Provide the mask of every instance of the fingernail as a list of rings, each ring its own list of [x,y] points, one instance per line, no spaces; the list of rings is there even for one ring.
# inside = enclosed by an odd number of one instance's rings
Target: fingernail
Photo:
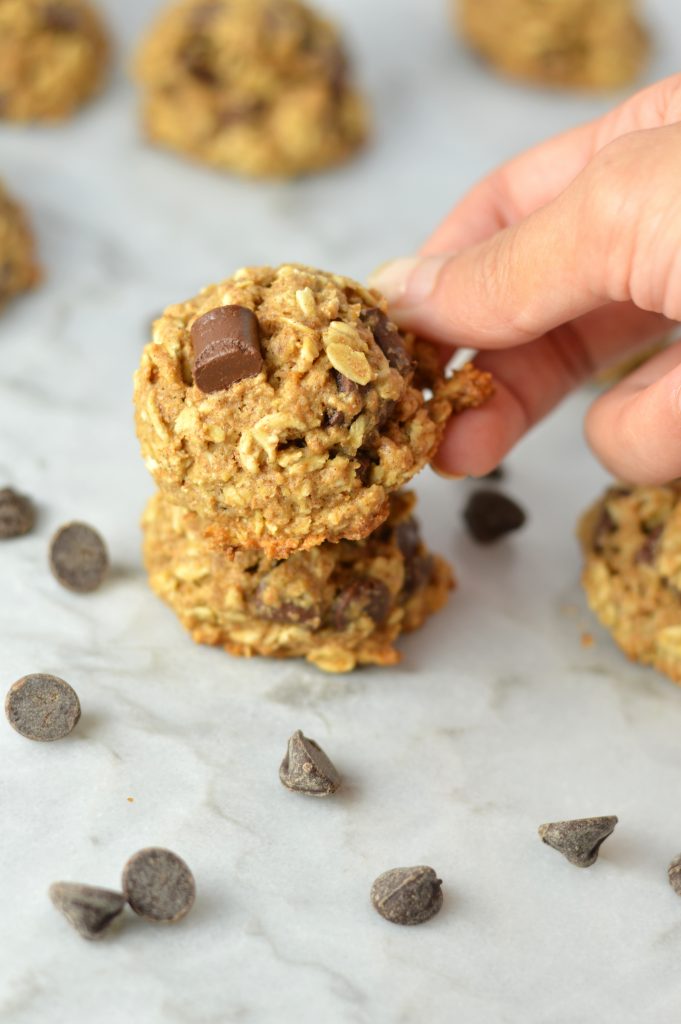
[[[430,296],[434,290],[441,268],[447,262],[448,256],[437,255],[423,258],[414,257],[397,259],[378,268],[370,277],[371,286],[382,292],[389,304],[395,308],[418,305]]]
[[[442,478],[451,481],[458,481],[466,479],[467,474],[455,474],[443,469],[434,463],[431,463],[431,467],[436,474]]]

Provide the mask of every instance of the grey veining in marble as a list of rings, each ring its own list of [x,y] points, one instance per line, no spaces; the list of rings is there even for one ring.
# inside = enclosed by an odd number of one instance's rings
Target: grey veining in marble
[[[423,474],[418,485],[428,540],[454,561],[461,586],[446,610],[405,643],[401,666],[330,679],[302,664],[236,660],[192,645],[170,612],[148,592],[140,565],[138,519],[152,487],[139,458],[131,418],[131,375],[156,311],[246,263],[300,260],[361,277],[382,260],[411,251],[464,190],[495,163],[537,139],[605,110],[615,98],[546,94],[496,81],[446,31],[446,0],[319,0],[344,22],[375,112],[376,141],[361,158],[340,171],[291,185],[253,184],[222,177],[148,148],[138,137],[134,90],[121,71],[133,41],[159,3],[151,0],[105,3],[118,40],[119,69],[107,94],[68,126],[29,130],[0,125],[0,173],[33,211],[46,273],[45,286],[13,306],[0,319],[0,479],[36,496],[41,506],[37,532],[0,548],[1,687],[31,670],[63,674],[80,694],[84,714],[77,730],[61,744],[30,744],[0,722],[0,846],[1,854],[0,1021],[4,1024],[421,1024],[580,1024],[584,1021],[676,1022],[681,1004],[681,902],[666,883],[666,864],[681,848],[681,692],[664,679],[625,661],[589,619],[579,589],[574,520],[606,480],[582,442],[580,421],[590,395],[577,394],[512,455],[505,488],[529,509],[528,528],[494,549],[477,549],[461,529],[459,513],[470,487]],[[87,945],[56,914],[45,894],[55,878],[115,887],[128,854],[149,843],[170,846],[189,862],[199,885],[195,910],[180,926],[158,929],[129,915],[118,936]],[[92,521],[108,539],[116,571],[102,591],[85,599],[60,590],[47,570],[47,541],[53,528],[73,516]],[[368,898],[373,877],[391,866],[430,862],[444,879],[445,905],[440,916],[418,930],[393,927],[373,913]],[[288,735],[298,727],[320,741],[348,782],[333,801],[310,801],[284,790],[276,775]],[[621,821],[593,869],[580,872],[538,841],[536,828],[543,820],[616,813]],[[656,0],[647,6],[659,41],[650,79],[677,70],[681,25],[674,0]],[[594,632],[594,647],[579,644],[583,630]]]

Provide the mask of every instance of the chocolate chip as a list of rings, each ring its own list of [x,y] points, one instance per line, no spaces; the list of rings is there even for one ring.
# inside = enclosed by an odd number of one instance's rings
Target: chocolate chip
[[[545,824],[539,827],[538,832],[542,841],[564,855],[569,862],[579,867],[587,867],[593,864],[597,859],[600,846],[612,833],[618,821],[616,816],[586,818]]]
[[[378,625],[385,620],[390,610],[391,600],[390,592],[384,583],[374,578],[366,576],[357,578],[341,590],[333,603],[331,610],[331,619],[334,629],[342,630],[365,614]]]
[[[360,449],[357,454],[356,458],[357,464],[356,475],[362,486],[369,486],[371,482],[371,478],[373,470],[377,464],[376,459],[365,450]]]
[[[286,578],[283,574],[279,580],[279,569],[275,568],[259,582],[254,599],[256,615],[271,622],[297,624],[306,623],[313,627],[319,623],[320,610],[318,605],[307,592],[294,596],[286,585]]]
[[[59,677],[46,674],[34,674],[23,677],[13,684],[7,694],[5,701],[5,713],[10,725],[25,738],[43,742],[48,742],[62,739],[70,733],[79,721],[81,713],[80,703],[77,694],[69,684]]]
[[[405,570],[404,581],[402,589],[402,596],[405,600],[424,587],[430,582],[433,572],[434,561],[432,555],[423,555],[421,556],[415,556],[405,561]]]
[[[260,345],[259,323],[256,316],[250,309],[236,304],[214,308],[196,320],[191,327],[191,338],[195,357],[194,374],[195,384],[205,393],[211,393],[228,388],[237,381],[256,375],[260,372],[263,362]]]
[[[345,422],[345,416],[340,410],[332,409],[328,409],[324,411],[322,421],[322,427],[327,427],[342,426]]]
[[[217,84],[218,78],[212,66],[211,51],[206,38],[202,36],[196,36],[188,40],[180,50],[178,56],[180,62],[192,77],[203,84],[210,86]]]
[[[379,914],[390,922],[403,925],[415,925],[427,921],[439,912],[443,903],[442,882],[430,866],[416,866],[407,868],[395,868],[381,874],[373,883],[370,896],[372,904]]]
[[[639,564],[651,565],[654,563],[660,539],[664,529],[664,524],[660,524],[649,531],[644,542],[634,556],[634,563]]]
[[[362,311],[360,318],[371,330],[375,340],[388,361],[389,365],[405,377],[413,368],[412,360],[406,350],[403,339],[399,332],[390,322],[384,313],[379,308],[369,308]]]
[[[398,524],[395,531],[396,542],[401,552],[406,559],[411,559],[418,553],[421,547],[421,539],[419,526],[415,518],[412,517]]]
[[[165,923],[174,923],[187,916],[194,903],[196,890],[194,877],[186,863],[178,856],[167,849],[151,847],[140,850],[129,859],[123,870],[122,885],[124,895],[134,912],[148,920]]]
[[[2,488],[0,492],[0,540],[13,538],[24,535],[33,528],[35,520],[35,513],[31,500],[9,488]]]
[[[219,127],[225,128],[256,117],[264,113],[268,109],[268,104],[263,99],[253,99],[251,100],[245,100],[220,109],[217,116]]]
[[[60,3],[53,3],[48,5],[44,10],[43,19],[43,23],[46,28],[52,31],[59,32],[71,32],[76,31],[81,27],[82,19],[80,12],[76,9],[66,4]]]
[[[609,511],[606,505],[603,505],[600,512],[594,527],[592,543],[596,552],[602,551],[605,539],[609,535],[616,529],[616,524]]]
[[[501,464],[492,470],[482,478],[489,481],[499,481],[504,479],[506,475],[504,467]]]
[[[331,372],[335,380],[338,392],[342,394],[349,394],[357,392],[359,390],[359,386],[353,381],[352,381],[338,370],[332,369]]]
[[[317,797],[326,797],[335,793],[341,784],[341,777],[334,765],[315,741],[305,736],[301,730],[297,730],[289,739],[286,753],[279,768],[279,776],[283,785],[290,790]]]
[[[122,894],[108,889],[68,882],[57,882],[50,885],[49,896],[54,906],[59,910],[82,937],[93,940],[101,938],[115,918],[121,913],[125,906],[125,899]]]
[[[53,537],[50,544],[50,566],[55,577],[62,586],[77,593],[88,593],[97,589],[103,581],[109,568],[109,559],[106,546],[99,533],[86,523],[72,522],[61,527]]]
[[[668,877],[670,885],[678,895],[681,895],[681,855],[679,855],[669,864],[668,871]]]
[[[491,543],[510,532],[522,527],[526,520],[525,512],[511,499],[496,491],[488,490],[478,490],[472,494],[464,510],[463,516],[471,534],[480,543]]]

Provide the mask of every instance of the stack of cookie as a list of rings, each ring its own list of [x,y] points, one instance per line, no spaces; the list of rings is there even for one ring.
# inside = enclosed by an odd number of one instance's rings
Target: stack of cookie
[[[145,557],[152,588],[171,605],[197,642],[218,644],[239,655],[303,656],[326,671],[345,672],[363,663],[394,664],[399,657],[392,643],[401,632],[417,627],[444,603],[454,581],[445,561],[427,552],[412,515],[416,498],[399,490],[431,459],[450,413],[480,404],[492,391],[488,376],[468,365],[445,380],[432,347],[401,334],[386,316],[381,296],[346,278],[300,266],[245,269],[186,302],[168,308],[156,323],[135,378],[137,427],[145,462],[160,488],[144,513]]]

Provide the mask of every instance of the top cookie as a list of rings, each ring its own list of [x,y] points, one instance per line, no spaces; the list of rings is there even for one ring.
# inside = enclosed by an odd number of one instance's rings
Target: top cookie
[[[68,117],[100,87],[105,69],[108,47],[105,31],[98,14],[85,0],[0,0],[0,118],[21,121],[57,120]]]
[[[364,140],[368,126],[364,103],[350,82],[348,64],[337,29],[299,0],[179,0],[163,12],[140,49],[136,69],[144,94],[144,123],[149,136],[157,142],[215,166],[253,176],[289,177],[324,168],[346,159]]]
[[[216,547],[259,548],[275,558],[331,540],[364,538],[389,515],[389,494],[403,485],[431,459],[451,411],[479,404],[491,393],[490,376],[469,366],[443,381],[432,347],[401,335],[386,317],[383,297],[346,278],[301,266],[287,265],[277,268],[248,268],[184,303],[170,307],[154,325],[153,340],[146,347],[135,380],[137,428],[146,465],[169,499],[212,521],[210,532]],[[434,393],[429,400],[423,396],[425,386]]]

